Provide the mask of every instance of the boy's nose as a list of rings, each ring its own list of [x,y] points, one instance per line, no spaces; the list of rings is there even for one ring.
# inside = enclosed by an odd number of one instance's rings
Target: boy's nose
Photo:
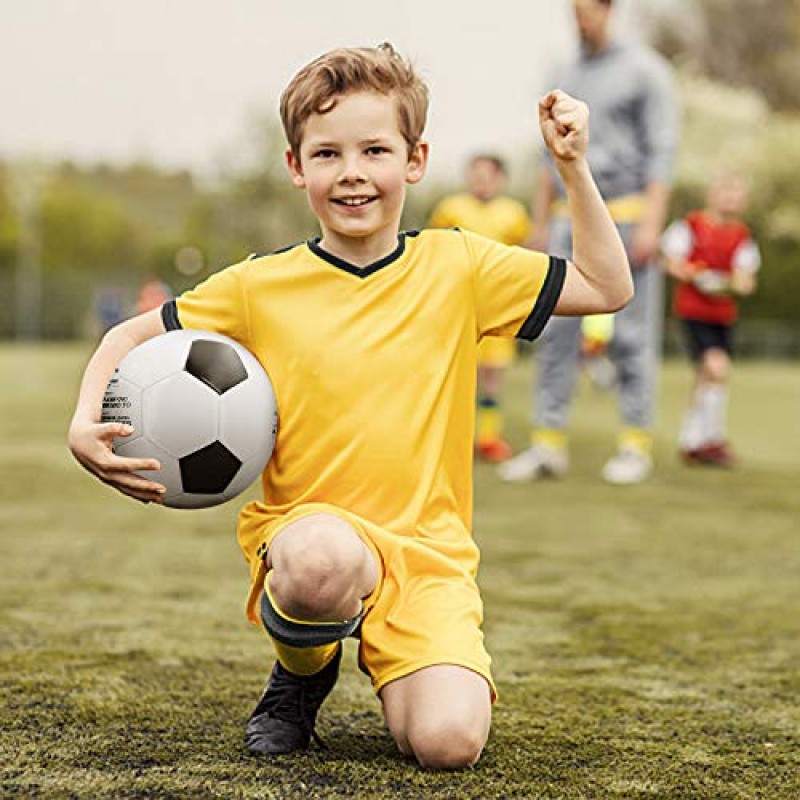
[[[339,178],[340,182],[351,183],[363,182],[366,178],[359,158],[353,158],[348,158],[343,160],[341,173]]]

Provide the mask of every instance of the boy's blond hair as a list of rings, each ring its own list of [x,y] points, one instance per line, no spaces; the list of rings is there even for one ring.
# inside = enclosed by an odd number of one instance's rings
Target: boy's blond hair
[[[325,114],[334,108],[338,99],[353,92],[367,91],[396,96],[399,128],[411,152],[422,136],[428,110],[428,89],[409,63],[402,58],[388,42],[373,48],[343,48],[329,51],[303,67],[290,82],[282,94],[280,102],[280,113],[285,133],[292,152],[298,159],[305,123],[313,113]]]

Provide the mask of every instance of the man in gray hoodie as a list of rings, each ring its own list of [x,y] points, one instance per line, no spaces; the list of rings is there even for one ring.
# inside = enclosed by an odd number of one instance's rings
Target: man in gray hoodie
[[[589,163],[626,246],[635,286],[634,302],[615,316],[610,353],[616,367],[622,426],[616,451],[603,467],[602,476],[613,484],[633,484],[646,480],[652,469],[652,426],[662,323],[663,274],[656,260],[661,232],[667,215],[672,167],[678,139],[679,115],[669,63],[643,45],[619,40],[612,33],[613,0],[572,0],[582,49],[577,60],[561,71],[553,85],[588,103],[592,120],[592,134],[588,153]],[[531,446],[499,467],[502,479],[517,482],[562,476],[568,469],[568,421],[571,401],[580,364],[581,318],[552,318],[544,329],[538,348]],[[535,248],[570,258],[572,235],[562,184],[549,160],[540,172],[533,207]]]

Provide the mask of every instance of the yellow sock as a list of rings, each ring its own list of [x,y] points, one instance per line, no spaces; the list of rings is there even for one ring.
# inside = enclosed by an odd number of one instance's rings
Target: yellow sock
[[[492,399],[488,398],[482,398],[479,402],[477,413],[477,442],[493,441],[500,438],[502,427],[502,413],[496,402]]]
[[[636,450],[646,455],[651,455],[653,446],[652,435],[649,429],[629,427],[622,430],[619,437],[618,444],[620,448],[631,449]]]
[[[279,642],[273,638],[272,640],[278,660],[284,668],[297,675],[307,676],[319,672],[333,659],[341,645],[340,642],[306,648],[293,647]]]
[[[297,647],[284,644],[271,636],[277,657],[284,668],[297,675],[305,676],[315,674],[324,668],[334,657],[340,645],[338,641],[330,644],[311,647]],[[289,616],[279,609],[272,595],[268,577],[264,583],[264,590],[268,596],[273,609],[281,616],[290,621],[300,623],[305,622]]]
[[[547,429],[543,428],[532,431],[531,438],[532,445],[542,445],[553,450],[562,450],[566,448],[567,444],[567,436],[566,432],[560,429]]]

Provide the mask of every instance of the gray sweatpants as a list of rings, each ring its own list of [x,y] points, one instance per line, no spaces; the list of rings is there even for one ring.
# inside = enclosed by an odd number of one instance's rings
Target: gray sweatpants
[[[626,427],[650,428],[653,423],[658,363],[662,336],[664,275],[658,264],[651,264],[632,271],[636,295],[629,305],[615,315],[614,334],[609,353],[616,366],[621,420]],[[562,429],[568,425],[571,402],[579,369],[582,317],[552,317],[541,334],[536,353],[537,368],[534,395],[533,422],[537,428]],[[571,259],[572,253],[572,237],[569,219],[557,219],[551,227],[550,253]],[[628,251],[634,225],[622,224],[617,227]]]

